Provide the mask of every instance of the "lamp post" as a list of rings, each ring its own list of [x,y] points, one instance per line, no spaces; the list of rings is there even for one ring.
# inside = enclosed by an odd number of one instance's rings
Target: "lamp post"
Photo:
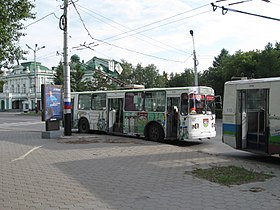
[[[193,34],[193,30],[190,30],[190,33],[192,37],[193,43],[193,53],[194,59],[193,57],[194,61],[194,75],[195,73],[194,84],[196,86],[198,86],[198,81],[197,68],[198,62],[196,57],[195,46]]]
[[[27,47],[34,52],[34,88],[35,104],[35,112],[38,113],[37,100],[37,72],[36,57],[36,52],[40,50],[41,49],[45,48],[45,46],[39,47],[38,46],[36,43],[34,49],[30,47],[30,46],[26,44]]]

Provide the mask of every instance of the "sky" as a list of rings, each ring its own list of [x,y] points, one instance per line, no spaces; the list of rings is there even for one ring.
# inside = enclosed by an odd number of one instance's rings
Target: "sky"
[[[69,28],[68,33],[69,58],[75,54],[86,62],[95,56],[97,57],[119,61],[124,60],[135,66],[140,63],[143,67],[153,63],[160,72],[175,73],[182,73],[185,69],[194,68],[193,51],[195,50],[198,62],[197,68],[198,72],[202,72],[212,66],[213,58],[218,56],[223,48],[227,50],[232,54],[239,50],[244,52],[252,50],[262,50],[269,42],[273,44],[280,41],[280,0],[251,0],[247,1],[237,0],[210,1],[205,0],[104,0],[75,0],[73,4],[69,4]],[[63,13],[63,0],[35,0],[35,8],[31,11],[36,13],[36,19],[24,21],[26,35],[20,39],[19,45],[25,50],[29,50],[27,61],[34,61],[34,52],[28,49],[27,45],[34,49],[36,43],[39,48],[45,45],[45,48],[36,51],[36,61],[50,68],[58,65],[63,58],[63,32],[59,27],[59,19]],[[275,20],[245,14],[229,10],[223,15],[221,6],[234,10],[275,18]],[[214,12],[211,3],[218,6]],[[241,1],[245,3],[233,4]],[[193,36],[189,33],[193,30]]]

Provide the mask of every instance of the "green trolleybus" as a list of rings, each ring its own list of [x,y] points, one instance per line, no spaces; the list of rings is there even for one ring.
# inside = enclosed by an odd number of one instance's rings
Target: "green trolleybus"
[[[223,113],[223,142],[236,149],[250,151],[250,152],[266,154],[270,155],[275,154],[280,154],[280,91],[280,78],[246,79],[226,82],[224,86]]]
[[[215,98],[213,89],[205,86],[196,86],[194,87],[160,88],[147,89],[146,88],[121,90],[103,91],[77,92],[72,93],[72,100],[73,108],[72,112],[73,122],[73,128],[78,129],[82,133],[86,133],[90,131],[103,131],[110,134],[117,134],[144,137],[149,140],[154,141],[160,141],[166,139],[191,140],[216,137],[215,120]]]

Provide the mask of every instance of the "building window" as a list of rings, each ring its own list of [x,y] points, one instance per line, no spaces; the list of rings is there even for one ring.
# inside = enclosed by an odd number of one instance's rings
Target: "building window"
[[[21,92],[26,93],[26,86],[27,85],[23,84],[23,91]]]

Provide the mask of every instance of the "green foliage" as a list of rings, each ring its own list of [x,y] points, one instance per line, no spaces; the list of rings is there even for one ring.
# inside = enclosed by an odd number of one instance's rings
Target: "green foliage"
[[[242,167],[234,166],[221,166],[219,167],[214,167],[207,169],[196,169],[191,173],[194,175],[200,178],[202,178],[210,181],[228,186],[233,185],[239,185],[247,183],[260,181],[264,181],[267,179],[274,177],[274,175],[256,172],[249,170],[246,169]]]
[[[171,87],[179,87],[192,86],[194,82],[194,74],[192,70],[190,69],[184,69],[186,70],[182,73],[181,74],[175,73],[175,75],[173,74],[171,74],[170,79],[168,82],[168,86]]]
[[[17,61],[23,58],[23,55],[26,53],[18,46],[18,42],[20,37],[25,35],[23,32],[24,26],[22,21],[32,18],[35,18],[35,15],[31,11],[34,6],[30,1],[26,0],[0,0],[0,47],[0,66],[4,66],[10,63],[14,63],[15,59]]]
[[[0,93],[3,92],[3,87],[5,82],[1,80],[0,81]]]
[[[85,89],[85,82],[83,80],[84,74],[85,76],[85,71],[81,63],[72,63],[72,68],[70,68],[70,77],[71,91],[75,92],[84,91]]]
[[[128,84],[130,84],[134,82],[133,79],[133,73],[134,69],[132,65],[133,64],[131,64],[124,60],[121,60],[122,64],[121,65],[123,69],[123,70],[119,76],[118,79],[119,79],[125,83]]]
[[[144,67],[143,68],[142,64],[137,64],[136,67],[132,67],[134,66],[123,60],[122,61],[123,72],[120,74],[119,79],[127,84],[138,84],[143,85],[147,88],[166,87],[167,85],[167,74],[165,73],[162,75],[160,75],[159,71],[155,65],[153,64],[149,64],[148,66]]]
[[[230,55],[226,49],[222,49],[221,54],[214,58],[213,65],[203,72],[199,79],[199,85],[206,85],[214,88],[216,95],[220,95],[223,96],[224,83],[233,79],[239,79],[240,77],[255,78],[260,78],[273,77],[280,76],[280,45],[277,41],[274,46],[270,42],[262,51],[256,50],[247,52],[237,51],[234,55]]]
[[[64,81],[63,66],[62,62],[61,61],[56,69],[56,72],[54,76],[54,84],[57,85],[63,85]]]
[[[140,84],[145,86],[145,88],[149,88],[164,87],[166,86],[166,82],[165,78],[161,75],[160,76],[159,71],[157,68],[154,64],[149,64],[148,66],[144,67],[143,68],[141,64],[137,64],[137,65],[133,72],[133,80],[135,84]]]

